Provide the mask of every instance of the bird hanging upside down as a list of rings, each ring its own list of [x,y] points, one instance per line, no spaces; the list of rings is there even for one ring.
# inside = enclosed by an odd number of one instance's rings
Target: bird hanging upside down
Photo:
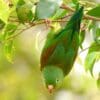
[[[76,11],[64,28],[57,34],[49,33],[46,41],[42,52],[41,55],[41,69],[45,83],[46,86],[49,92],[52,93],[52,91],[58,87],[59,87],[63,80],[66,75],[70,72],[75,61],[75,57],[76,58],[79,46],[79,37],[80,25],[83,14],[83,7],[80,8],[80,9]]]

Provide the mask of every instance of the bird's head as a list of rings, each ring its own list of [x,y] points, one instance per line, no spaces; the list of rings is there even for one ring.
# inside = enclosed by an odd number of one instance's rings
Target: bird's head
[[[55,88],[59,87],[62,82],[64,77],[63,70],[60,68],[56,66],[45,66],[42,72],[43,72],[43,76],[45,83],[46,86],[49,92],[52,93],[52,92]]]

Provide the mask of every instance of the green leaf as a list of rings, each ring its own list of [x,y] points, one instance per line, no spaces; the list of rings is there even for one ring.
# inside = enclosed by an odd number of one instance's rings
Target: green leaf
[[[97,86],[99,90],[100,88],[100,74],[99,72],[99,76],[97,80]]]
[[[92,27],[93,33],[93,37],[94,41],[98,43],[99,45],[100,43],[100,32],[99,23],[98,25],[95,21],[93,24],[93,29]]]
[[[29,22],[33,20],[34,16],[34,14],[32,12],[32,7],[33,7],[31,3],[30,4],[26,4],[23,0],[19,0],[19,2],[17,4],[16,10],[18,18],[20,21],[20,22],[24,23],[25,22]]]
[[[12,0],[12,3],[16,6],[18,1],[19,0]]]
[[[82,44],[85,38],[85,30],[84,30],[80,32],[79,36],[79,40],[81,49],[83,49]]]
[[[100,5],[87,12],[87,14],[95,17],[100,17]]]
[[[92,74],[94,63],[95,65],[95,60],[96,62],[99,55],[100,57],[100,45],[95,43],[93,43],[89,49],[88,53],[85,60],[85,69],[90,71],[90,72],[93,77],[93,72]]]
[[[97,86],[100,90],[100,77],[97,81]]]
[[[13,57],[14,49],[13,40],[8,40],[8,38],[12,36],[15,32],[18,26],[18,25],[11,23],[7,23],[9,24],[6,24],[4,29],[2,33],[1,41],[4,41],[3,48],[5,57],[6,57],[9,62],[13,63]]]
[[[17,5],[17,7],[19,7],[25,4],[25,1],[23,0],[18,0]]]
[[[93,21],[91,22],[86,22],[88,23],[88,27],[89,31],[94,28],[94,22]]]
[[[100,44],[100,28],[97,28],[95,33],[94,36],[95,34],[94,38],[96,42]]]
[[[73,3],[76,4],[78,3],[78,0],[72,0]]]
[[[100,52],[100,44],[98,44],[94,42],[89,49],[89,53],[92,52],[96,51],[94,52]]]
[[[0,18],[3,22],[7,23],[10,11],[9,8],[4,0],[0,0]]]
[[[13,56],[14,50],[13,41],[10,41],[4,44],[4,53],[6,57],[9,62],[13,63]]]
[[[36,19],[44,19],[52,17],[56,12],[58,9],[60,5],[60,2],[63,0],[51,0],[53,1],[49,0],[42,0],[37,4],[36,11]]]
[[[5,40],[11,36],[12,35],[13,35],[16,30],[18,26],[18,25],[12,23],[8,23],[5,27],[3,34],[3,39]]]
[[[93,67],[96,60],[97,53],[95,52],[91,52],[93,53],[88,53],[88,54],[85,60],[85,65],[87,71],[88,69],[91,73],[92,74]]]
[[[61,18],[65,16],[67,12],[68,11],[60,8],[59,8],[55,14],[52,18],[52,19],[56,19]]]
[[[0,21],[0,30],[2,30],[4,28],[5,24],[1,19]]]

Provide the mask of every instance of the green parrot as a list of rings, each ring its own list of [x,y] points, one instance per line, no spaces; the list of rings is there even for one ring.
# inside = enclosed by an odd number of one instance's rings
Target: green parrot
[[[80,8],[80,9],[76,11],[69,21],[65,26],[64,28],[60,30],[58,34],[49,33],[43,49],[41,55],[40,61],[41,65],[41,69],[45,83],[46,86],[50,93],[56,88],[60,86],[64,78],[71,70],[74,63],[75,59],[76,58],[79,46],[79,37],[80,25],[83,14],[83,7]]]

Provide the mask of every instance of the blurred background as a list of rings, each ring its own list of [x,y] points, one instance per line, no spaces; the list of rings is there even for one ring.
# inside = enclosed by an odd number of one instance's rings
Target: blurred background
[[[98,89],[96,81],[97,77],[98,79],[98,74],[100,70],[100,62],[96,63],[93,72],[93,78],[90,74],[90,73],[85,71],[84,68],[84,60],[86,56],[88,50],[84,50],[86,51],[80,53],[80,49],[79,51],[79,55],[77,57],[76,61],[72,70],[68,76],[66,76],[61,87],[53,93],[52,94],[48,93],[48,92],[43,81],[41,72],[39,67],[40,67],[39,61],[42,48],[44,44],[46,36],[49,30],[47,30],[45,25],[40,25],[33,27],[30,29],[26,31],[25,31],[16,38],[14,43],[15,45],[15,50],[14,59],[12,63],[9,63],[5,57],[4,53],[3,52],[2,45],[0,45],[0,100],[100,100],[100,89]],[[89,45],[93,40],[92,41],[92,36],[88,35],[88,31],[86,34],[86,38],[83,44],[84,49],[85,48],[89,46]],[[96,1],[100,2],[99,0]]]

